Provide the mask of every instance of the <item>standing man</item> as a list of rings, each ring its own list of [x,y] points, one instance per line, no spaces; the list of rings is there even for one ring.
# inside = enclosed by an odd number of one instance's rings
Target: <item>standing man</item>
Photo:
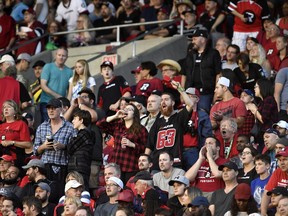
[[[151,155],[153,159],[154,170],[159,170],[158,164],[158,160],[160,151],[164,150],[171,153],[174,159],[174,165],[180,167],[182,166],[183,139],[183,134],[187,125],[187,123],[190,118],[190,114],[193,107],[193,103],[185,91],[181,86],[179,82],[172,80],[171,83],[174,88],[178,90],[182,97],[184,102],[186,105],[180,112],[176,112],[174,109],[175,100],[172,94],[168,93],[163,93],[161,97],[161,108],[160,106],[161,113],[161,117],[156,120],[149,133],[148,141],[146,146],[145,153]]]
[[[279,114],[279,119],[288,121],[287,112],[288,91],[288,68],[286,67],[287,68],[283,68],[277,73],[275,81],[274,97],[277,103]]]
[[[219,53],[217,50],[209,48],[208,43],[208,34],[207,29],[203,27],[199,27],[195,32],[192,37],[191,49],[189,49],[184,62],[184,66],[182,68],[182,78],[181,85],[186,87],[184,88],[193,87],[200,91],[200,98],[199,107],[204,109],[208,112],[210,111],[211,105],[213,98],[216,81],[221,70],[221,58]]]
[[[45,65],[41,74],[41,84],[42,92],[41,96],[40,109],[42,118],[42,122],[46,120],[48,120],[48,116],[46,106],[49,101],[54,98],[65,97],[67,93],[67,91],[69,84],[69,80],[73,73],[72,70],[65,65],[68,55],[68,50],[65,48],[59,48],[56,52],[55,62],[51,63]]]
[[[64,119],[61,115],[62,109],[62,105],[59,99],[53,99],[48,102],[47,106],[48,115],[50,120],[44,122],[37,128],[35,140],[34,145],[34,153],[39,156],[41,156],[41,160],[45,163],[45,167],[47,171],[47,177],[51,180],[56,181],[60,185],[59,191],[61,194],[64,190],[65,180],[67,172],[67,164],[68,162],[66,150],[66,146],[68,143],[70,138],[76,136],[76,133],[74,129],[72,124]]]

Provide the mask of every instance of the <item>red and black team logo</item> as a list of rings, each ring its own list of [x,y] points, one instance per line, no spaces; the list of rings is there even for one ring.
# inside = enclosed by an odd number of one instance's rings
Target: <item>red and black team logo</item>
[[[255,22],[256,18],[256,16],[253,11],[249,10],[245,11],[244,11],[243,15],[244,13],[244,18],[246,18],[247,19],[246,24],[253,24]]]

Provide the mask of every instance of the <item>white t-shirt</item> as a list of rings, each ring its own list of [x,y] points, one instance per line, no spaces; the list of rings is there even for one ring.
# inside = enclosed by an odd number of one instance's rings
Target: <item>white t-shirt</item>
[[[47,18],[49,9],[48,6],[47,0],[36,0],[35,7],[34,5],[34,10],[36,10],[36,5],[38,4],[42,4],[42,8],[40,13],[37,19],[40,22],[44,24],[47,24]]]
[[[73,86],[72,91],[72,100],[73,100],[78,97],[78,93],[81,91],[82,87],[82,85],[83,81],[81,80],[80,80],[75,84],[77,85]],[[90,87],[96,86],[96,83],[94,78],[93,77],[89,77],[87,81],[87,85],[85,86],[88,88],[92,88]],[[72,83],[73,79],[73,78],[72,76],[69,80],[69,83]]]
[[[62,22],[63,19],[66,20],[67,24],[67,30],[69,31],[74,30],[76,29],[77,21],[79,14],[85,12],[83,11],[87,11],[87,6],[84,0],[70,0],[70,3],[69,3],[64,6],[62,0],[60,3],[57,8],[56,15],[55,19],[59,22]]]

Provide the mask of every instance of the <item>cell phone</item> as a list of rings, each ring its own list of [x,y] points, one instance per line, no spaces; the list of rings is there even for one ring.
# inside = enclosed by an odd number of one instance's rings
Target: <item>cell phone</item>
[[[47,141],[49,142],[53,142],[54,140],[54,138],[48,138]]]

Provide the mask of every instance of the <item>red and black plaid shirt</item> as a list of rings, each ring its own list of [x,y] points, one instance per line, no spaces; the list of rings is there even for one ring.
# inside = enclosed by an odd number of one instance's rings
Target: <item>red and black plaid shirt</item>
[[[129,133],[126,127],[124,122],[122,120],[110,122],[109,123],[104,120],[104,121],[99,122],[99,126],[103,132],[113,135],[115,142],[114,150],[111,156],[111,162],[115,162],[121,167],[121,171],[126,172],[131,172],[139,170],[138,165],[138,159],[141,153],[144,153],[145,147],[146,142],[147,144],[148,133],[145,127],[141,125],[141,131],[138,133]],[[135,144],[137,146],[134,148],[130,147],[122,148],[121,145],[121,141],[122,137],[125,137]]]
[[[253,127],[255,122],[255,118],[253,113],[249,110],[247,110],[247,116],[245,117],[245,121],[242,127],[242,132],[243,134],[250,135],[250,132]]]

